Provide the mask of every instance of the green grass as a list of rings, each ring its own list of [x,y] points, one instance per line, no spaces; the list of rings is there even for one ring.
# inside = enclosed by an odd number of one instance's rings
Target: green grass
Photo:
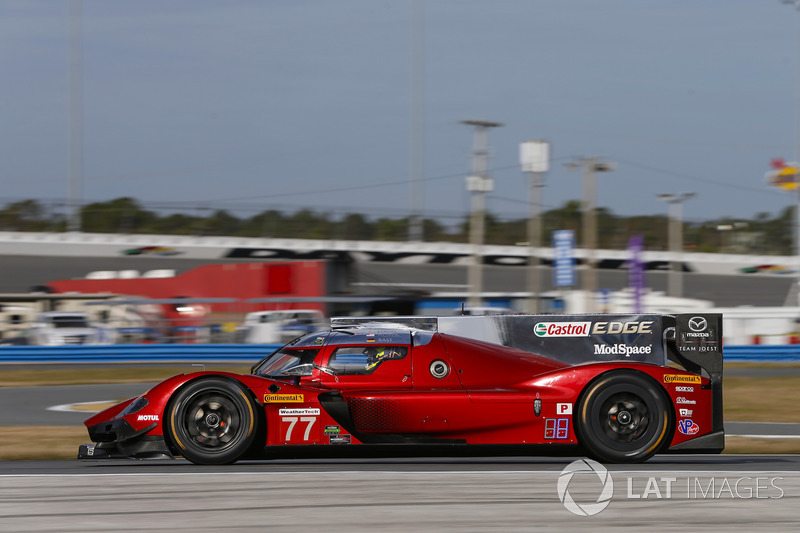
[[[0,386],[6,387],[102,384],[158,382],[178,374],[195,372],[204,368],[194,367],[188,364],[183,366],[167,367],[145,367],[121,365],[114,367],[93,368],[89,367],[61,368],[54,368],[50,365],[33,365],[29,368],[5,370],[0,365]],[[205,364],[205,370],[214,371],[225,371],[237,373],[249,373],[250,365],[223,365]]]

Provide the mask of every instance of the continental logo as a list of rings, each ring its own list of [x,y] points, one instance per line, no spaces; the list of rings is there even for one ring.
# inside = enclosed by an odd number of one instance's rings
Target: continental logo
[[[304,394],[264,394],[264,403],[304,403]]]
[[[537,337],[586,337],[590,335],[619,334],[647,334],[652,333],[653,321],[599,321],[594,323],[588,321],[584,322],[539,322],[534,327],[534,332]]]
[[[687,375],[665,374],[663,377],[664,383],[670,384],[671,383],[678,383],[697,384],[701,384],[701,377],[693,375]]]

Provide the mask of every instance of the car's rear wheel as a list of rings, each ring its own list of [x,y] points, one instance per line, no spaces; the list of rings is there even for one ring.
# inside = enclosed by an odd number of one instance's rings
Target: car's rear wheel
[[[604,462],[631,463],[644,461],[660,450],[669,437],[672,420],[667,400],[654,381],[647,376],[633,371],[619,371],[605,374],[588,386],[579,403],[575,421],[579,440],[590,456]]]
[[[195,381],[178,391],[169,404],[166,415],[165,433],[180,455],[196,464],[232,464],[248,451],[257,432],[256,424],[257,418],[254,409],[254,403],[248,391],[240,384],[232,380],[216,378],[208,378]]]

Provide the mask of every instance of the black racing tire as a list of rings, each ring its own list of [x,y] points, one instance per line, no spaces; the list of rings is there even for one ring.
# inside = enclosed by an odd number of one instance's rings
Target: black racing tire
[[[576,430],[580,444],[585,448],[589,456],[602,462],[615,463],[633,463],[645,461],[660,450],[669,439],[673,422],[669,401],[656,382],[646,375],[635,371],[614,371],[604,374],[589,384],[582,394],[575,418]]]
[[[174,395],[167,408],[164,427],[165,435],[175,448],[178,454],[195,464],[230,464],[241,458],[251,447],[258,432],[255,403],[247,389],[237,381],[221,378],[205,378],[191,382]]]

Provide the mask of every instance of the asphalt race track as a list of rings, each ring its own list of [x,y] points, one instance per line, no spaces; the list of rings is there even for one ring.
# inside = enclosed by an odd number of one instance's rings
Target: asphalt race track
[[[119,461],[24,461],[0,463],[0,523],[3,531],[300,531],[320,528],[356,531],[560,531],[589,528],[601,531],[639,530],[646,525],[658,531],[712,530],[739,531],[796,531],[800,523],[800,455],[663,455],[639,465],[609,465],[609,478],[592,471],[561,475],[576,457],[448,457],[364,458],[350,455],[334,459],[307,458],[252,461],[215,467],[193,465],[183,460]],[[117,399],[140,394],[151,385],[141,384],[0,388],[0,401],[7,415],[21,418],[7,421],[9,425],[79,425],[89,413],[68,411],[65,404]],[[800,424],[727,423],[728,433],[800,435]],[[567,509],[558,492],[562,479],[564,500],[579,512],[599,512],[592,516],[579,516]]]
[[[800,455],[661,455],[641,465],[610,465],[605,485],[595,471],[561,475],[576,457],[527,457],[517,454],[498,457],[457,457],[435,456],[395,458],[385,457],[291,458],[241,462],[234,465],[214,467],[192,465],[184,460],[120,461],[16,461],[0,463],[0,523],[3,531],[304,531],[314,529],[361,531],[566,531],[589,528],[599,531],[641,530],[643,526],[658,531],[710,530],[715,531],[796,531],[800,525]],[[4,406],[3,425],[52,425],[79,426],[90,412],[69,410],[71,404],[117,400],[142,394],[152,383],[0,388],[0,405]],[[800,424],[748,423],[726,423],[727,433],[800,437]],[[599,512],[594,516],[579,516],[567,509],[560,496],[578,512]],[[559,493],[560,479],[566,490]]]
[[[95,385],[20,387],[0,388],[0,405],[6,406],[2,425],[17,426],[72,426],[79,425],[93,413],[86,411],[71,410],[71,404],[77,404],[93,402],[116,402],[140,395],[152,387],[156,383],[134,383],[131,384]]]
[[[349,531],[562,531],[590,528],[599,531],[641,531],[643,526],[658,531],[796,531],[800,521],[797,510],[800,487],[800,460],[794,456],[659,456],[642,465],[612,466],[604,481],[594,471],[575,474],[563,487],[564,500],[579,512],[599,513],[581,517],[568,510],[558,495],[563,469],[575,458],[440,458],[259,461],[218,467],[199,467],[182,461],[116,462],[15,462],[3,464],[0,479],[0,518],[4,531],[308,531],[314,529]]]

